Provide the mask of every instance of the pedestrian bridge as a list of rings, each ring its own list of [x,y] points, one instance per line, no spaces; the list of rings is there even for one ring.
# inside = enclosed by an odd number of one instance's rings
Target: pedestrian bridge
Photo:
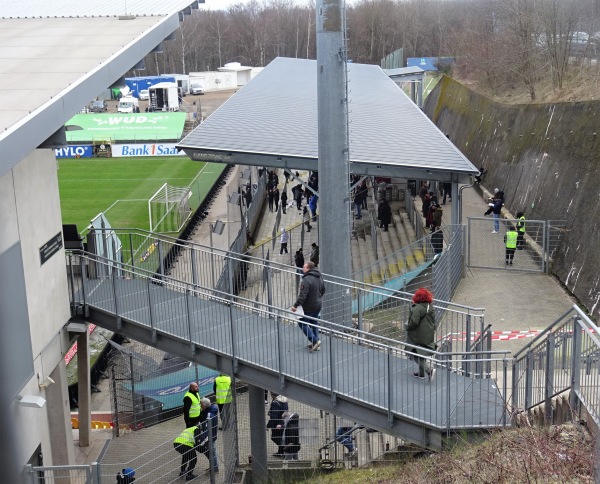
[[[122,257],[105,258],[95,254],[82,252],[68,254],[67,265],[74,318],[84,318],[110,330],[205,366],[231,373],[237,378],[256,386],[280,393],[294,399],[424,447],[441,449],[443,435],[453,431],[488,429],[509,424],[506,408],[508,358],[504,352],[484,351],[483,340],[470,342],[471,325],[477,317],[470,309],[439,302],[435,303],[440,324],[439,333],[447,336],[438,343],[449,352],[432,352],[430,359],[438,371],[433,382],[412,377],[417,366],[408,357],[406,344],[352,327],[319,320],[322,344],[319,352],[308,352],[306,339],[296,324],[296,316],[285,307],[233,296],[234,276],[231,263],[217,286],[191,282],[122,262]],[[350,293],[347,312],[351,313],[352,299],[359,300],[367,293],[379,292],[377,288],[329,279],[325,276],[327,283],[343,286],[336,294]],[[388,290],[380,290],[385,300],[394,299],[394,312],[402,323],[406,319],[410,299],[390,295]],[[198,271],[212,271],[205,259]],[[344,301],[327,302],[339,308]],[[296,278],[294,269],[290,268],[290,278]],[[466,342],[456,335],[467,334]]]

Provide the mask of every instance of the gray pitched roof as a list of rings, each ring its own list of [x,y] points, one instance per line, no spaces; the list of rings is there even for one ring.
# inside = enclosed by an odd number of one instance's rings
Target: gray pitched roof
[[[178,144],[194,159],[204,159],[234,163],[312,169],[317,167],[317,69],[315,60],[277,58],[182,141]],[[448,180],[451,172],[460,176],[479,172],[377,65],[348,64],[350,159],[354,173],[390,176],[415,176],[424,169],[432,172],[428,179]]]
[[[194,0],[127,0],[127,12],[135,16],[129,19],[120,19],[125,3],[111,0],[21,0],[0,2],[0,154],[0,176],[59,129],[88,102],[111,85],[179,26],[179,12],[192,4],[197,5]]]

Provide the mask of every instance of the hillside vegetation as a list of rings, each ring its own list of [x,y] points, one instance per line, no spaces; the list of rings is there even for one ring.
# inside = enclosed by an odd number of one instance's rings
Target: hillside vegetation
[[[487,84],[479,82],[454,70],[450,76],[462,84],[496,102],[506,104],[542,104],[566,102],[592,101],[600,99],[600,70],[596,67],[578,67],[569,72],[564,88],[558,89],[553,86],[550,78],[542,80],[537,84],[536,93],[536,100],[532,101],[529,93],[525,86],[518,84],[511,87],[497,88],[492,88]]]
[[[304,482],[324,484],[403,483],[417,484],[472,483],[589,483],[594,482],[593,475],[593,440],[586,429],[577,425],[564,425],[551,427],[510,429],[493,433],[490,438],[478,444],[459,443],[449,450],[436,454],[420,453],[413,457],[400,456],[396,462],[383,467],[373,465],[364,469],[336,472],[308,479]]]

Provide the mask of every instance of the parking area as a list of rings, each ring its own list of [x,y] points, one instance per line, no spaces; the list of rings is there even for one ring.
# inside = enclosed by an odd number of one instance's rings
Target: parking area
[[[202,95],[193,95],[189,94],[183,97],[183,101],[181,111],[196,111],[200,112],[203,118],[207,117],[238,90],[232,90],[210,91]],[[107,109],[106,112],[111,113],[117,113],[118,100],[106,100]],[[140,112],[145,112],[149,102],[148,100],[139,100],[139,106]],[[92,104],[93,100],[89,102],[88,107]]]

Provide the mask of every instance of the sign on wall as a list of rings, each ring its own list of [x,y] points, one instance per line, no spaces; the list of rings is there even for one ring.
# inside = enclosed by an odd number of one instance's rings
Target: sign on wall
[[[56,158],[91,158],[93,154],[92,145],[72,145],[61,148],[55,149],[55,154]]]
[[[419,67],[425,71],[438,71],[438,67],[442,64],[446,65],[451,64],[455,59],[451,57],[425,57],[413,58],[409,57],[407,60],[407,67]]]
[[[42,266],[46,262],[63,247],[62,232],[60,232],[47,242],[39,249],[40,255],[40,261]]]
[[[176,150],[176,143],[154,143],[150,144],[116,144],[112,145],[112,157],[126,157],[149,156],[164,156],[185,155],[184,151]]]
[[[99,139],[109,139],[115,142],[123,142],[135,140],[146,141],[169,140],[180,140],[183,131],[187,112],[156,112],[154,113],[84,113],[75,115],[67,124],[79,126],[80,130],[66,131],[68,143],[89,142]]]

